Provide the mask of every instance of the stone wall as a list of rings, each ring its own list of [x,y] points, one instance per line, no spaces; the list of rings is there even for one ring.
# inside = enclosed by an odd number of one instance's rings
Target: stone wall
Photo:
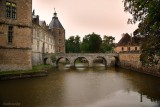
[[[160,61],[159,64],[153,67],[143,67],[140,61],[140,53],[129,53],[125,52],[127,53],[119,53],[119,60],[120,64],[119,62],[120,67],[124,68],[129,69],[140,72],[153,75],[155,76],[159,76],[160,78]]]
[[[55,39],[55,52],[58,53],[65,53],[65,30],[64,29],[54,28],[53,30],[52,28],[53,35]]]
[[[0,0],[0,7],[1,11],[0,16],[0,23],[6,24],[10,24],[20,26],[26,27],[31,26],[32,22],[31,13],[32,15],[32,0]],[[6,1],[15,3],[16,5],[17,10],[16,19],[13,20],[9,18],[6,18]]]
[[[13,24],[13,38],[12,43],[8,43],[8,25],[4,24],[0,25],[0,31],[2,28],[3,34],[0,34],[0,47],[15,48],[31,48],[31,28],[26,27],[22,27],[14,26]]]
[[[31,61],[31,37],[32,29],[31,31],[32,25],[32,0],[0,0],[0,10],[1,8],[0,17],[0,69],[1,71],[16,70],[23,70],[30,69],[32,68]],[[11,2],[16,4],[16,17],[15,19],[7,17],[6,8],[6,1]],[[12,26],[13,28],[13,37],[12,42],[8,42],[8,34],[9,26]]]
[[[42,55],[50,53],[55,53],[55,40],[52,34],[47,28],[45,25],[44,27],[39,25],[40,24],[33,23],[32,41],[32,65],[35,65],[44,64],[44,58],[46,58]]]
[[[38,65],[43,64],[43,60],[42,53],[38,52],[37,53],[35,52],[33,53],[32,51],[32,65]]]
[[[22,70],[31,69],[32,67],[30,57],[31,59],[31,52],[30,50],[20,49],[22,50],[18,49],[0,49],[0,71],[4,71],[17,70]]]

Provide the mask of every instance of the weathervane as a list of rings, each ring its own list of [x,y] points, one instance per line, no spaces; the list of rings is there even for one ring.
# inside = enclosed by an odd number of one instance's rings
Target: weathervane
[[[55,8],[54,9],[54,17],[57,17],[57,14]]]
[[[55,7],[54,9],[55,14],[56,12]]]

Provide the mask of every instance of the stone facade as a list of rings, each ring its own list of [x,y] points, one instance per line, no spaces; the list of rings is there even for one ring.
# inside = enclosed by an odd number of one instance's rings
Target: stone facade
[[[56,35],[54,36],[56,41],[55,42],[55,52],[58,53],[65,53],[65,30],[63,29],[56,28],[51,30],[53,33],[53,35]]]
[[[47,64],[52,64],[51,58],[46,56],[50,56],[54,53],[65,53],[65,31],[62,25],[58,19],[57,15],[56,11],[48,27],[45,22],[46,21],[40,21],[38,15],[35,15],[35,11],[33,11],[32,16],[33,27],[32,36],[32,65]]]
[[[48,53],[50,54],[55,53],[55,40],[54,36],[53,36],[51,31],[49,30],[47,25],[46,25],[45,21],[39,21],[39,16],[37,15],[33,15],[33,21],[32,19],[33,24],[32,39],[32,65],[46,64],[49,63],[47,64],[51,63],[51,59],[50,61],[48,57],[48,61],[44,56],[44,54]]]
[[[129,45],[124,45],[126,46],[118,46],[113,50],[118,53],[123,52],[136,51],[140,51],[140,46],[138,45],[133,46]]]
[[[49,27],[46,25],[45,21],[39,21],[39,16],[32,13],[32,0],[0,0],[0,11],[1,9],[0,16],[0,71],[19,70],[21,70],[32,69],[32,65],[35,65],[47,63],[51,63],[51,59],[44,54],[62,53],[65,53],[65,31],[59,20],[58,21],[57,13],[55,12]]]
[[[121,67],[133,70],[144,73],[149,74],[156,76],[159,76],[160,78],[160,61],[159,64],[154,66],[155,67],[143,67],[140,61],[140,53],[135,53],[137,52],[133,53],[123,52],[125,53],[119,53],[119,62],[121,63],[119,63]]]
[[[121,39],[117,44],[115,49],[113,50],[118,53],[123,52],[127,52],[140,51],[140,48],[142,43],[144,39],[143,37],[133,37],[126,33],[127,34],[123,34]]]
[[[0,0],[0,11],[1,9],[0,18],[0,71],[13,70],[20,70],[30,69],[32,68],[31,59],[31,46],[32,20],[31,16],[32,14],[32,0]]]
[[[118,43],[115,49],[115,52],[119,53],[119,66],[123,68],[125,68],[136,71],[149,74],[153,75],[158,76],[160,77],[160,61],[159,64],[154,66],[155,67],[143,67],[140,61],[140,57],[141,51],[140,52],[141,48],[140,50],[141,45],[145,39],[144,37],[133,37],[126,33],[125,35],[124,33],[121,39]]]

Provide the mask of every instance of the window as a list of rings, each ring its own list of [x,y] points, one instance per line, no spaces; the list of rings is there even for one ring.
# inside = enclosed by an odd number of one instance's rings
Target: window
[[[130,51],[130,47],[128,47],[128,51]]]
[[[122,51],[124,51],[124,48],[122,46]]]
[[[7,0],[6,5],[6,16],[9,18],[16,19],[16,4],[14,3],[8,2]]]
[[[61,39],[59,39],[59,43],[62,43]]]
[[[59,46],[58,48],[58,52],[61,52],[61,48]]]
[[[43,33],[43,38],[41,39],[45,40],[45,33]]]
[[[39,41],[37,41],[37,51],[39,51]]]
[[[8,43],[12,43],[13,39],[13,26],[8,26]]]
[[[59,33],[60,36],[62,34],[60,30]]]
[[[137,51],[137,47],[135,47],[136,52]]]

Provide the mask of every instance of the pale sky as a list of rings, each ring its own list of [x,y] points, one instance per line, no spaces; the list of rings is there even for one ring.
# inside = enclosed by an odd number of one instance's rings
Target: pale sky
[[[127,20],[132,17],[129,13],[125,13],[124,11],[124,7],[122,1],[123,0],[33,0],[33,4],[32,9],[35,9],[35,14],[40,16],[40,20],[45,20],[47,24],[49,24],[53,16],[54,11],[54,7],[56,9],[57,15],[66,32],[66,37],[79,35],[81,38],[88,34],[90,34],[94,32],[101,35],[103,38],[103,35],[109,35],[114,36],[116,40],[115,42],[117,42],[120,40],[122,33],[131,33],[137,28],[137,24],[135,25],[127,24]]]

